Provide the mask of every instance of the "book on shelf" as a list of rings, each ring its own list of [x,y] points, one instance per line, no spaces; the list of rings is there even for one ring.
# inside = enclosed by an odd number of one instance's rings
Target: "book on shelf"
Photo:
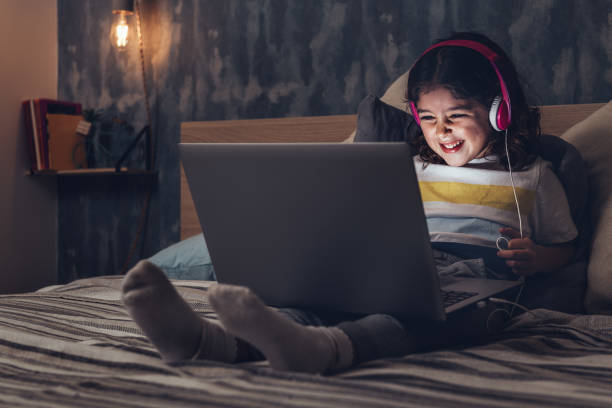
[[[26,136],[28,140],[28,148],[32,172],[51,169],[58,163],[66,167],[66,153],[72,157],[73,147],[68,154],[62,150],[59,154],[57,149],[69,148],[65,145],[69,140],[74,141],[76,134],[76,124],[74,133],[65,128],[70,124],[77,122],[76,118],[82,119],[81,115],[82,111],[81,104],[72,102],[43,98],[27,99],[22,103],[25,122]],[[53,118],[57,139],[51,142],[54,152],[50,154],[50,144],[49,121],[50,114]],[[73,118],[56,118],[54,115],[73,116]],[[73,169],[81,162],[75,162],[71,158]],[[60,160],[53,163],[52,160]]]
[[[67,170],[87,167],[85,146],[83,141],[83,137],[77,133],[77,128],[82,120],[82,117],[78,115],[54,114],[47,114],[48,152],[49,168],[56,170]]]
[[[23,112],[27,142],[31,168],[32,171],[42,170],[37,130],[37,122],[34,105],[34,100],[30,99],[22,103]]]

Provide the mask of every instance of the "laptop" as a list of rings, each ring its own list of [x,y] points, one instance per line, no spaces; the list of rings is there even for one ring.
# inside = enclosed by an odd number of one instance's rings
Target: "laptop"
[[[465,278],[441,282],[434,264],[431,245],[410,146],[404,143],[243,143],[180,143],[179,149],[186,176],[217,278],[219,282],[247,286],[271,306],[329,310],[359,314],[386,313],[403,319],[414,318],[442,321],[449,314],[517,286],[521,282]],[[444,306],[444,293],[450,293],[456,303]]]

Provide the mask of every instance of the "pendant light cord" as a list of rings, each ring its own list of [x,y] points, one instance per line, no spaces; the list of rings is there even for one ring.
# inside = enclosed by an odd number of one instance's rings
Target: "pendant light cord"
[[[139,48],[139,55],[141,71],[142,84],[144,95],[147,123],[149,127],[150,136],[149,143],[149,151],[145,153],[148,154],[150,159],[151,169],[155,169],[155,158],[156,146],[153,127],[152,126],[152,118],[149,100],[149,94],[147,88],[147,79],[145,65],[144,43],[141,29],[142,21],[142,8],[140,0],[135,0],[134,4],[135,6],[137,32]],[[126,260],[121,271],[122,275],[126,273],[139,241],[142,236],[143,241],[141,244],[141,252],[140,256],[142,259],[144,244],[144,238],[148,221],[150,209],[150,204],[153,187],[151,186],[147,192],[141,210],[138,227],[135,238],[132,243]]]

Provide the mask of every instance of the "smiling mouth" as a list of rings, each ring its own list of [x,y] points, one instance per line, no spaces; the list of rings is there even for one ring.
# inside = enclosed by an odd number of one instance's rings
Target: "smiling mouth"
[[[442,149],[445,153],[453,153],[459,150],[460,150],[463,145],[464,141],[460,140],[455,142],[446,144],[440,144],[440,145]]]

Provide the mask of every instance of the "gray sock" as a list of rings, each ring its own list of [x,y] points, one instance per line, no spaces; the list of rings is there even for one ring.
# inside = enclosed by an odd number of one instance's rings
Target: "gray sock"
[[[331,360],[324,372],[327,373],[332,373],[344,371],[351,367],[353,365],[354,355],[353,346],[351,341],[347,334],[337,327],[319,327],[324,335],[327,336],[332,344],[334,351],[335,358]]]
[[[268,307],[252,292],[246,287],[219,284],[209,289],[209,300],[224,327],[227,331],[251,344],[263,353],[273,368],[280,370],[319,373],[342,370],[352,365],[352,344],[348,336],[338,328],[331,328],[304,326],[292,321],[280,313]]]
[[[236,339],[227,333],[217,324],[199,316],[179,294],[165,275],[156,265],[145,261],[141,261],[125,275],[122,287],[122,299],[127,311],[166,361],[178,361],[192,358],[207,359],[228,362],[233,362],[236,357]]]
[[[196,360],[205,359],[231,363],[236,361],[237,353],[237,341],[236,337],[228,333],[219,325],[213,321],[207,320],[203,327],[202,334],[198,348],[191,360]]]

